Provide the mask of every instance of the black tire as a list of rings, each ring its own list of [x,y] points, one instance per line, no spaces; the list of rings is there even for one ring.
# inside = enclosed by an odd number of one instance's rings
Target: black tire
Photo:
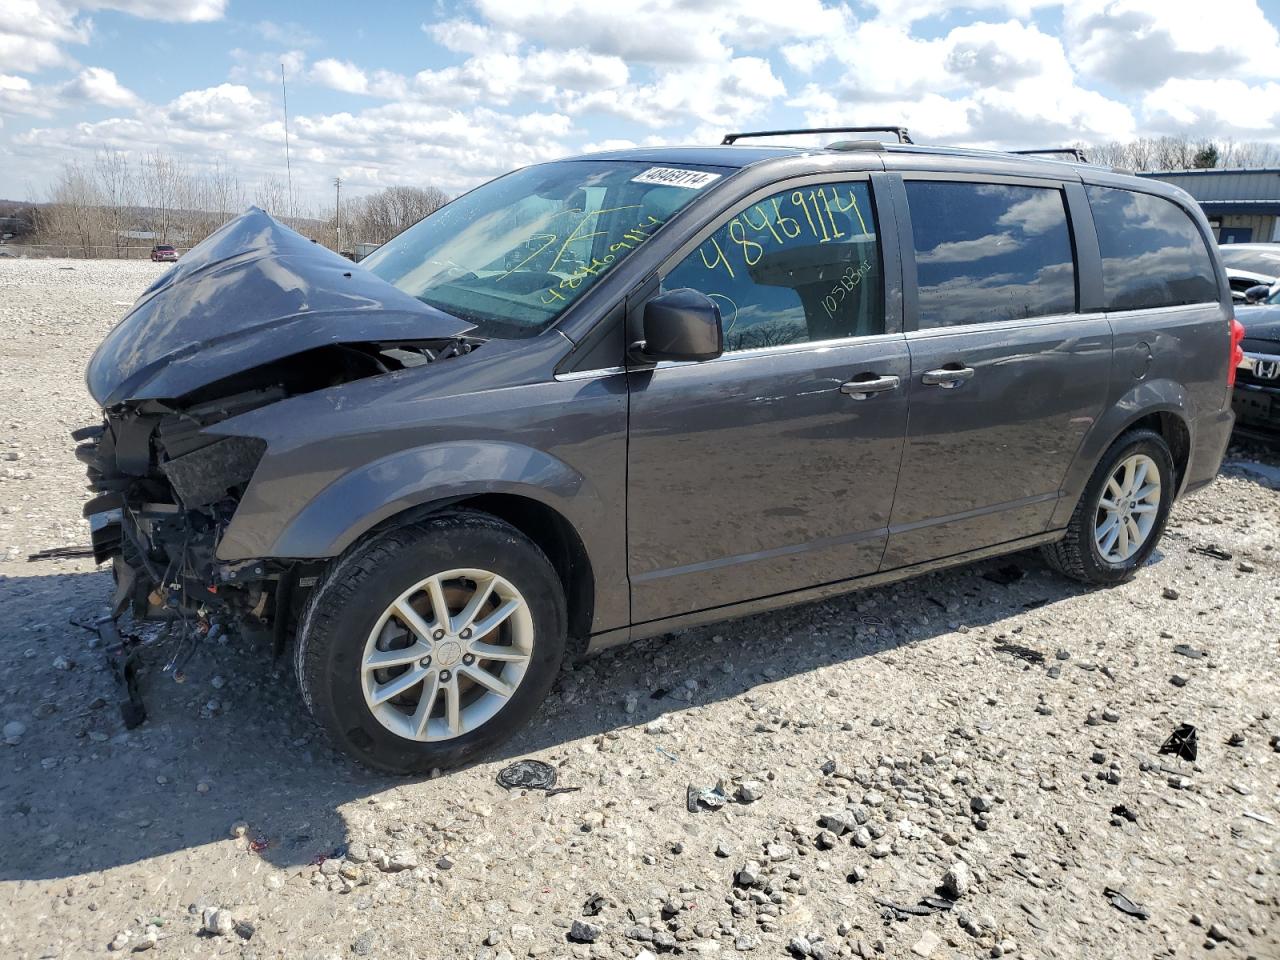
[[[1129,579],[1148,559],[1162,536],[1175,493],[1175,473],[1172,456],[1167,444],[1159,434],[1149,429],[1135,429],[1122,434],[1100,459],[1070,519],[1064,538],[1041,549],[1050,567],[1069,577],[1093,585],[1113,585]],[[1141,548],[1123,563],[1113,563],[1105,560],[1095,541],[1094,533],[1099,501],[1106,482],[1119,463],[1135,453],[1146,454],[1156,465],[1160,475],[1160,500],[1154,524]]]
[[[430,517],[359,542],[333,563],[311,595],[302,614],[295,651],[295,668],[304,702],[338,747],[369,767],[398,774],[421,773],[458,766],[492,749],[528,722],[546,696],[559,671],[566,648],[566,610],[562,585],[544,553],[517,529],[489,515],[475,512],[458,512]],[[405,590],[434,572],[467,567],[484,569],[505,578],[522,594],[535,626],[533,652],[526,674],[506,704],[489,720],[476,729],[449,740],[422,742],[398,735],[383,725],[368,707],[361,687],[360,666],[366,640],[383,611]]]

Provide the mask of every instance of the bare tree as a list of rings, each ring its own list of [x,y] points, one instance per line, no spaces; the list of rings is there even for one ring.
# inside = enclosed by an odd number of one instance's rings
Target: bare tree
[[[260,180],[254,195],[254,204],[273,216],[284,217],[288,212],[288,194],[286,186],[277,176],[270,174]]]
[[[81,257],[92,257],[95,241],[101,238],[102,215],[102,200],[92,172],[77,162],[70,162],[62,168],[50,191],[49,204],[41,212],[39,229],[55,242],[77,249]]]
[[[355,242],[383,243],[402,232],[448,202],[449,198],[442,190],[434,187],[423,188],[402,186],[394,186],[361,198],[344,208],[343,220]]]
[[[183,201],[190,198],[190,179],[185,170],[172,156],[157,151],[144,157],[142,161],[141,193],[147,209],[147,224],[159,242],[170,243],[176,226],[175,216]]]
[[[128,238],[127,233],[136,219],[137,182],[127,157],[118,150],[104,149],[95,158],[96,179],[103,208],[102,217],[108,235],[107,240],[116,257],[127,256]]]
[[[1193,140],[1186,136],[1166,136],[1157,138],[1140,138],[1127,142],[1112,142],[1092,145],[1078,144],[1092,162],[1135,171],[1175,171],[1193,169],[1253,168],[1280,165],[1280,149],[1277,145],[1257,142],[1238,143],[1230,139],[1220,140],[1209,137]]]
[[[201,241],[242,211],[246,204],[244,193],[237,174],[218,159],[211,169],[193,179],[194,195],[189,216],[189,242],[193,245]]]

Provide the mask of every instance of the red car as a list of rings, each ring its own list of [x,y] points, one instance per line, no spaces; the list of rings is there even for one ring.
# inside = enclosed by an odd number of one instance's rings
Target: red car
[[[150,255],[152,261],[157,262],[176,262],[178,255],[173,245],[153,245]]]

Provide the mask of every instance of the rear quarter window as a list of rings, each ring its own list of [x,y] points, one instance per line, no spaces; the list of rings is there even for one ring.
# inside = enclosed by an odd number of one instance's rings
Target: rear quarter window
[[[1105,310],[1129,310],[1218,301],[1219,297],[1218,279],[1204,240],[1193,219],[1178,205],[1161,197],[1119,188],[1088,186],[1087,191],[1102,257]]]

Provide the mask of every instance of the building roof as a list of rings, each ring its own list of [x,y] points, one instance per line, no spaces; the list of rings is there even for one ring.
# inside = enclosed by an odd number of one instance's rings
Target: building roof
[[[1137,176],[1152,177],[1162,179],[1170,177],[1215,175],[1246,173],[1280,173],[1280,168],[1261,167],[1253,168],[1199,168],[1183,170],[1141,172]]]
[[[1208,209],[1212,205],[1250,205],[1263,204],[1280,205],[1280,169],[1267,168],[1263,169],[1247,169],[1179,171],[1143,173],[1138,176],[1175,183]],[[1259,214],[1265,211],[1253,210]]]

